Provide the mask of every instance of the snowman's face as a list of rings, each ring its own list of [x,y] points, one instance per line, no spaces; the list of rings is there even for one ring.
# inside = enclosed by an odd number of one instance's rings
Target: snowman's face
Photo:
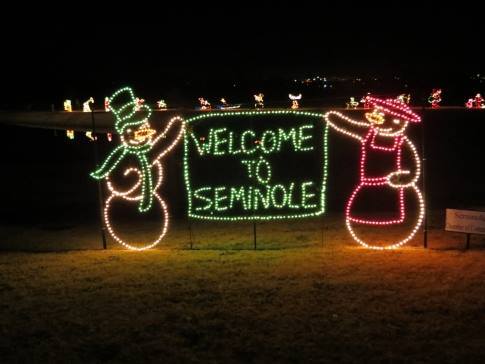
[[[150,128],[150,124],[147,122],[144,123],[137,128],[128,128],[122,133],[121,138],[122,142],[130,146],[142,146],[146,144],[152,142],[153,136],[156,132],[155,130]]]
[[[407,126],[408,122],[399,118],[398,117],[386,114],[381,110],[379,108],[375,108],[372,112],[365,114],[366,118],[376,130],[379,135],[393,137],[403,133]]]

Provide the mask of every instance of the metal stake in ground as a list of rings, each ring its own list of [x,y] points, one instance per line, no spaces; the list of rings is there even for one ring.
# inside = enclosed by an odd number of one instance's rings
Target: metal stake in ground
[[[325,227],[324,222],[324,217],[322,217],[321,233],[321,239],[322,249],[324,246],[324,231]]]
[[[98,197],[100,216],[100,229],[103,249],[107,249],[105,227],[103,220],[103,200],[104,202],[103,192],[100,180],[98,178],[97,182],[98,188]],[[96,127],[94,113],[94,107],[91,112],[92,126],[92,133],[94,140],[92,141],[94,146],[94,162],[96,167],[98,167],[98,142],[96,134]]]
[[[188,218],[188,222],[189,238],[189,242],[190,250],[194,249],[193,248],[192,235],[192,231],[191,222],[190,218]]]
[[[254,250],[258,249],[257,248],[257,242],[256,225],[256,221],[253,221],[253,229],[254,245]]]
[[[423,242],[424,248],[428,248],[428,213],[427,202],[426,179],[426,165],[425,142],[425,127],[426,123],[422,123],[421,129],[422,139],[421,137],[422,153],[422,185],[424,205],[423,229]],[[422,114],[424,110],[424,107],[422,107]]]

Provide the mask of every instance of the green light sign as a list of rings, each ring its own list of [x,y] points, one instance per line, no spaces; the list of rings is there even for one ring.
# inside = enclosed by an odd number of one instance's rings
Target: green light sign
[[[325,212],[325,194],[327,171],[327,124],[323,120],[323,114],[290,110],[270,111],[225,112],[211,113],[196,116],[187,120],[184,142],[184,176],[188,197],[188,211],[189,217],[200,219],[225,220],[264,220],[318,216]]]

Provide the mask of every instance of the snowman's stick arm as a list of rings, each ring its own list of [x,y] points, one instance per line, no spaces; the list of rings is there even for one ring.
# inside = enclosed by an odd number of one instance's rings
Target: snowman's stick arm
[[[335,111],[328,111],[324,116],[325,120],[331,128],[341,133],[354,138],[362,142],[367,131],[370,126],[368,122],[358,121],[350,118],[339,112]]]
[[[183,134],[184,130],[184,122],[182,118],[177,116],[171,119],[165,128],[152,142],[152,147],[149,153],[149,160],[151,161],[151,165],[153,165],[173,149],[180,140]]]

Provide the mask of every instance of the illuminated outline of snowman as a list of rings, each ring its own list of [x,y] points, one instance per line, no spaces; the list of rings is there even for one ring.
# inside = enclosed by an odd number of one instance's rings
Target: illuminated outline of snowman
[[[367,122],[354,120],[336,111],[331,111],[325,114],[324,118],[332,128],[361,142],[360,173],[360,179],[359,183],[352,193],[347,203],[346,212],[346,224],[350,233],[358,243],[368,248],[381,250],[398,248],[412,239],[418,230],[424,218],[424,202],[423,197],[416,184],[420,174],[420,159],[415,146],[404,133],[410,121],[418,124],[422,119],[412,111],[408,105],[396,99],[390,99],[384,100],[368,96],[366,101],[374,107],[373,111],[365,114]],[[406,215],[405,209],[404,194],[405,189],[414,191],[418,201],[418,217],[410,233],[404,238],[386,246],[374,245],[358,236],[353,227],[357,225],[384,226],[395,225],[404,223]],[[395,218],[372,220],[353,216],[353,206],[360,193],[366,189],[378,189],[383,187],[390,187],[397,190],[398,196],[399,215]],[[370,177],[366,175],[366,158],[374,152],[392,153],[394,170],[386,175]],[[416,169],[413,175],[411,171],[401,169],[401,163],[402,151],[404,146],[408,147],[414,157]],[[365,128],[369,130],[365,134],[347,130],[344,126],[338,125],[339,121],[358,128]],[[376,137],[392,140],[391,147],[376,144]],[[405,177],[409,178],[405,183],[400,180]]]
[[[144,104],[140,104],[139,99],[135,97],[131,88],[126,87],[116,91],[109,100],[110,110],[116,117],[115,127],[120,136],[122,144],[115,148],[98,169],[90,174],[95,179],[106,179],[107,186],[111,193],[105,203],[104,212],[104,220],[110,234],[117,242],[130,249],[137,250],[143,250],[151,248],[158,244],[167,232],[169,216],[165,202],[158,194],[157,190],[161,185],[163,178],[163,169],[160,160],[176,145],[183,135],[184,127],[183,119],[177,116],[171,119],[163,131],[155,138],[156,131],[150,127],[149,118],[152,110]],[[160,234],[157,239],[140,247],[129,244],[122,240],[116,233],[110,222],[109,213],[112,200],[119,198],[128,201],[137,201],[139,212],[146,212],[151,209],[153,200],[157,200],[162,208],[163,224]],[[131,167],[124,170],[123,176],[126,177],[133,173],[137,175],[138,179],[129,189],[122,191],[115,189],[109,176],[128,155],[134,156],[139,163],[138,167]],[[179,129],[167,146],[167,134],[178,124]],[[152,170],[153,166],[157,168],[157,181],[153,185]],[[117,98],[122,99],[126,96],[129,101],[119,106],[117,104]],[[156,146],[158,150],[153,158],[148,158],[154,151]]]

